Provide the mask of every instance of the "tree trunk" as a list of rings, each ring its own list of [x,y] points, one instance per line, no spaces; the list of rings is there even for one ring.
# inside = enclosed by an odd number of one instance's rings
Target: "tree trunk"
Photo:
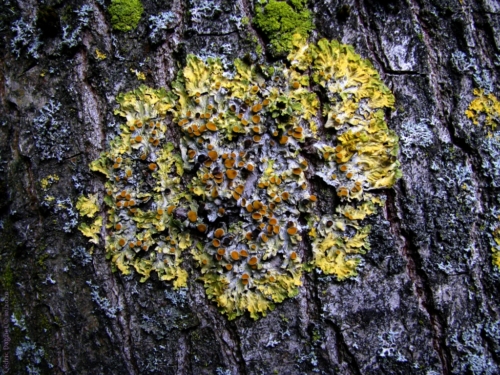
[[[138,275],[113,272],[102,242],[92,246],[78,230],[76,203],[80,195],[94,193],[105,196],[104,177],[89,170],[88,164],[99,156],[124,120],[114,114],[117,94],[137,88],[141,84],[170,89],[188,54],[223,57],[227,62],[243,56],[270,62],[277,58],[257,55],[267,40],[252,23],[256,6],[249,0],[171,0],[167,1],[143,0],[144,12],[137,28],[127,33],[111,29],[108,0],[68,1],[0,0],[0,28],[3,55],[0,73],[0,239],[0,276],[2,360],[3,373],[148,374],[493,374],[500,373],[500,310],[495,291],[500,285],[499,271],[492,263],[492,234],[496,221],[498,178],[494,130],[475,125],[465,115],[475,88],[496,93],[500,61],[500,5],[492,0],[403,1],[335,0],[309,2],[315,25],[311,38],[335,39],[354,46],[357,53],[371,61],[396,98],[395,109],[387,113],[387,124],[399,135],[402,177],[393,188],[376,191],[387,200],[380,213],[366,220],[371,224],[370,247],[356,278],[338,281],[314,271],[304,274],[298,296],[277,304],[275,310],[255,321],[246,314],[230,321],[206,295],[194,260],[184,257],[189,272],[188,289],[174,290],[171,284],[153,277],[142,284]],[[335,210],[328,186],[315,180],[318,197],[331,213]],[[167,27],[152,35],[154,23],[149,17],[172,11]],[[311,259],[311,249],[304,249],[304,259]]]

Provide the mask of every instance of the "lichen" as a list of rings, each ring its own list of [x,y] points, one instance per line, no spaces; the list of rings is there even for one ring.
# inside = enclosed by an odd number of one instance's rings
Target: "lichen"
[[[313,29],[312,14],[307,8],[307,0],[291,0],[287,1],[273,0],[261,1],[256,7],[256,14],[254,20],[255,25],[265,34],[270,43],[272,53],[277,56],[286,54],[291,51],[292,47],[293,35],[298,34],[306,38]]]
[[[59,176],[55,174],[53,175],[49,175],[46,177],[40,180],[40,187],[43,189],[41,190],[47,191],[51,186],[59,181]]]
[[[309,45],[301,35],[295,35],[288,66],[279,62],[272,65],[251,65],[235,59],[233,71],[226,71],[220,59],[189,56],[171,91],[142,87],[117,97],[119,108],[114,112],[126,119],[119,136],[112,141],[108,150],[89,166],[107,177],[105,202],[108,206],[106,250],[115,267],[127,275],[134,268],[145,280],[155,271],[161,280],[172,280],[175,288],[187,286],[188,274],[182,264],[183,256],[190,255],[198,263],[207,294],[231,320],[247,312],[256,320],[279,303],[298,294],[303,270],[301,255],[304,234],[312,237],[313,263],[322,273],[335,275],[339,280],[354,276],[362,254],[369,249],[368,238],[370,227],[361,225],[362,220],[375,213],[383,201],[366,191],[372,189],[391,188],[401,173],[397,159],[397,136],[387,128],[382,111],[393,106],[394,98],[369,62],[360,58],[351,47],[324,40]],[[341,204],[336,214],[320,217],[314,214],[318,198],[311,189],[310,178],[316,174],[335,188]],[[319,96],[309,89],[314,82],[320,87],[328,101],[322,116],[328,119],[324,130],[338,136],[335,141],[321,140],[317,132],[322,125]],[[174,131],[173,125],[183,134],[178,145],[166,142],[167,134]],[[314,146],[308,152],[317,153],[318,167],[308,161],[304,146],[306,141]]]
[[[475,125],[483,124],[490,127],[493,131],[500,123],[500,103],[494,94],[490,93],[486,95],[483,89],[474,89],[474,95],[477,97],[473,99],[465,113],[466,115]]]
[[[113,29],[124,32],[130,31],[136,28],[139,22],[143,12],[143,6],[140,0],[112,0],[111,4],[108,9],[111,17],[111,22]]]
[[[96,59],[100,61],[105,60],[107,57],[107,55],[103,52],[98,49],[96,49],[95,52]]]
[[[492,264],[497,268],[495,269],[500,270],[500,225],[494,228],[493,232],[494,246],[493,245],[491,249],[492,251]]]
[[[489,126],[494,132],[500,123],[500,103],[494,94],[490,93],[486,94],[483,89],[475,89],[473,92],[475,97],[471,102],[464,114],[476,125],[482,125]],[[496,187],[497,183],[496,178],[497,176],[497,162],[496,158],[490,156],[497,156],[500,151],[498,145],[498,133],[493,134],[489,133],[488,138],[483,143],[485,150],[490,157],[484,158],[483,165],[485,168],[486,174],[493,178],[492,185]],[[493,240],[491,249],[492,253],[492,263],[496,270],[500,270],[500,226],[497,222],[491,229]],[[500,215],[494,214],[496,221],[500,221]],[[498,210],[494,208],[494,213]]]
[[[87,197],[82,195],[78,199],[76,205],[76,207],[79,212],[80,216],[86,216],[92,219],[99,210],[97,199],[97,194],[92,194]]]
[[[86,222],[81,222],[78,228],[83,235],[91,239],[88,241],[95,244],[99,243],[99,235],[103,223],[102,216],[95,217],[97,212],[99,212],[99,206],[97,200],[97,194],[91,195],[87,197],[83,195],[79,197],[77,202],[76,207],[79,212],[81,218],[87,217],[93,219],[90,223]]]

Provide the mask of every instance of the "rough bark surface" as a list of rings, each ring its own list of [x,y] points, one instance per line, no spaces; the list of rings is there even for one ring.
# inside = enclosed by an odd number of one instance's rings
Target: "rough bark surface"
[[[371,249],[357,278],[342,282],[313,273],[305,274],[299,296],[278,305],[268,316],[257,321],[245,316],[229,322],[206,297],[196,269],[192,263],[188,291],[178,293],[169,284],[152,279],[140,284],[138,278],[112,273],[102,246],[89,247],[86,239],[71,224],[73,206],[81,193],[103,193],[103,180],[87,168],[105,147],[106,138],[115,135],[120,118],[113,116],[116,95],[144,83],[154,87],[169,87],[188,53],[257,59],[256,48],[266,40],[253,27],[234,20],[253,16],[251,0],[215,0],[199,14],[203,0],[143,0],[145,12],[136,30],[125,34],[112,31],[106,1],[67,1],[1,0],[0,9],[1,58],[0,65],[0,273],[2,368],[4,374],[151,374],[485,374],[500,374],[500,308],[496,291],[500,286],[499,273],[491,265],[490,236],[493,209],[497,203],[495,178],[489,166],[494,161],[484,145],[488,130],[473,125],[464,115],[475,87],[497,88],[500,60],[500,5],[494,0],[332,0],[311,2],[316,28],[313,38],[324,37],[354,45],[358,53],[371,60],[396,97],[396,110],[388,114],[388,125],[401,136],[401,160],[403,175],[393,190],[379,192],[388,198],[384,212],[372,219]],[[17,57],[11,46],[16,19],[30,24],[37,15],[36,27]],[[152,41],[149,16],[171,10],[174,21]],[[56,126],[51,133],[42,133],[36,122],[51,102]],[[333,209],[332,193],[318,182],[317,187],[324,212]],[[63,35],[62,26],[81,27],[72,45]],[[40,180],[55,173],[61,179],[44,192]],[[44,204],[46,194],[65,201],[65,208]],[[75,11],[86,4],[90,7],[87,25]],[[42,43],[37,56],[29,51],[36,33]],[[146,80],[139,82],[132,68],[145,73]],[[96,49],[108,57],[98,60]]]

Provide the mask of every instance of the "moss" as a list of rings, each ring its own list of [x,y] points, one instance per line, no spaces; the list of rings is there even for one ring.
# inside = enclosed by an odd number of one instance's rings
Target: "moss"
[[[292,49],[293,34],[299,34],[303,37],[307,37],[313,29],[312,15],[306,6],[308,0],[294,0],[286,1],[270,0],[265,6],[257,6],[254,21],[255,25],[263,32],[269,41],[271,46],[271,53],[276,56],[284,55]]]
[[[139,22],[143,12],[143,6],[140,0],[112,0],[111,4],[108,9],[111,17],[111,22],[113,29],[120,31],[127,32],[132,30],[136,28]]]

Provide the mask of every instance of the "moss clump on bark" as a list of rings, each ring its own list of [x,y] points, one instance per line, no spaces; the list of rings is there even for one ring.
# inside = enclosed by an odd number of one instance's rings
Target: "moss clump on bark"
[[[108,10],[111,16],[111,23],[113,28],[120,31],[127,32],[132,30],[136,28],[142,15],[144,9],[142,3],[138,0],[113,0]]]
[[[312,16],[310,11],[306,8],[307,0],[296,0],[284,1],[270,0],[264,7],[257,7],[254,22],[257,27],[264,32],[270,43],[271,47],[271,53],[276,56],[284,55],[292,49],[292,40],[294,34],[299,34],[303,37],[307,37],[313,28]]]

